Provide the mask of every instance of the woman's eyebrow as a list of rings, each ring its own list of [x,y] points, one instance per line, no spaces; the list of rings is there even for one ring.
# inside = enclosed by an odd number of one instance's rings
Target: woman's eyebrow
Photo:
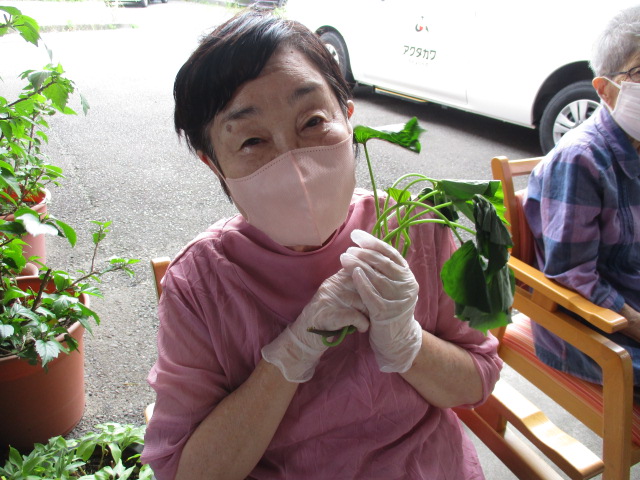
[[[254,106],[247,107],[242,107],[236,110],[232,110],[224,115],[223,114],[222,123],[226,123],[231,121],[243,119],[249,116],[255,115],[255,114],[259,113],[259,109]]]
[[[260,113],[260,109],[254,106],[250,106],[246,107],[241,107],[237,109],[233,109],[222,116],[222,123],[226,123],[232,121],[244,119],[247,117],[255,115]],[[294,104],[304,97],[321,89],[323,85],[319,82],[309,82],[293,90],[294,91],[287,100],[290,105]]]
[[[299,87],[289,96],[288,101],[289,104],[292,105],[294,104],[302,98],[318,90],[322,87],[322,84],[317,82],[309,82]]]

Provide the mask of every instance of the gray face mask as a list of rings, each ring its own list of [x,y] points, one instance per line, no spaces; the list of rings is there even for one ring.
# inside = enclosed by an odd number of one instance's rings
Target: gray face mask
[[[616,123],[630,136],[636,140],[640,141],[640,84],[638,83],[623,81],[620,85],[607,78],[608,81],[620,89],[615,108],[613,110],[609,109]]]

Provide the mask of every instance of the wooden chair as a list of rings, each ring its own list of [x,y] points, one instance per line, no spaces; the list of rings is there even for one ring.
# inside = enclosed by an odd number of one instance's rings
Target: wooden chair
[[[158,302],[162,293],[162,286],[161,282],[171,261],[169,257],[159,257],[151,260],[151,265],[156,293]],[[155,403],[150,403],[145,409],[144,416],[145,414],[145,421],[148,423],[153,413]]]
[[[492,162],[493,177],[502,181],[507,212],[514,244],[509,264],[515,273],[517,284],[513,306],[517,313],[512,324],[494,332],[500,341],[499,352],[501,358],[517,372],[551,398],[561,408],[567,411],[602,438],[602,451],[598,456],[552,423],[538,408],[501,380],[489,400],[482,406],[473,410],[456,410],[459,416],[519,478],[559,478],[557,474],[549,471],[548,463],[511,432],[509,426],[518,430],[552,462],[572,479],[586,479],[602,473],[603,480],[630,479],[630,467],[640,460],[640,409],[633,407],[633,377],[631,360],[628,352],[593,329],[558,309],[559,305],[577,314],[589,323],[607,333],[619,331],[627,325],[627,320],[616,312],[598,307],[578,294],[548,279],[538,270],[529,265],[533,260],[533,240],[522,210],[522,192],[514,192],[513,176],[528,175],[541,158],[511,161],[504,157],[495,157]],[[592,384],[546,366],[535,355],[530,324],[533,320],[590,356],[603,370],[603,386]]]

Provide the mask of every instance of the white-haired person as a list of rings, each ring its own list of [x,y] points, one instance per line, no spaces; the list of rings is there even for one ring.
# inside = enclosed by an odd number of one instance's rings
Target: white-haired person
[[[557,145],[533,171],[529,181],[524,211],[536,241],[537,264],[547,276],[582,295],[599,306],[612,309],[626,317],[629,323],[627,327],[610,337],[630,352],[633,360],[636,403],[640,381],[640,79],[640,5],[620,11],[607,25],[594,44],[591,66],[595,75],[593,85],[601,99],[601,105],[588,120],[563,136]],[[543,328],[536,325],[534,329],[536,353],[547,365],[595,383],[602,383],[602,374],[597,364],[580,352]]]

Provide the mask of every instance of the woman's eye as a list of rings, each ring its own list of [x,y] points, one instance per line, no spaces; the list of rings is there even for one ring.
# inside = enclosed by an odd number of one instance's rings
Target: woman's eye
[[[314,116],[316,117],[312,117],[307,123],[306,126],[309,127],[314,127],[322,123],[323,122],[323,118],[319,116]]]
[[[254,146],[260,143],[260,139],[258,138],[249,138],[242,143],[242,148]]]

